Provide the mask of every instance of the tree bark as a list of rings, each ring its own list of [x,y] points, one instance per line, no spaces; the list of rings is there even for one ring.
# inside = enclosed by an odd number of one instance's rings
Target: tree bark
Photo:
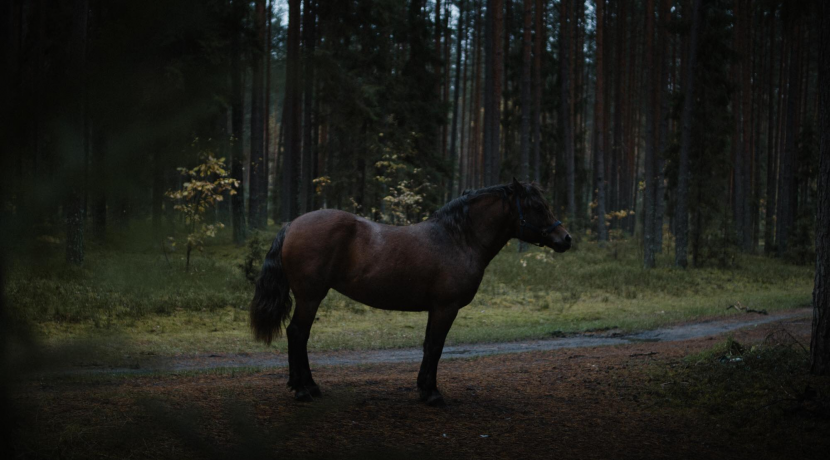
[[[239,187],[236,194],[231,197],[233,230],[233,239],[236,244],[243,244],[247,236],[247,229],[245,215],[243,164],[244,96],[243,70],[240,57],[241,53],[241,45],[242,25],[246,4],[243,0],[233,0],[234,27],[231,45],[231,67],[232,143],[231,177],[239,182]]]
[[[659,55],[659,74],[656,88],[657,94],[656,120],[659,124],[657,128],[657,149],[654,160],[655,187],[653,188],[654,196],[654,206],[652,250],[656,253],[662,253],[664,213],[665,209],[665,196],[664,174],[669,140],[669,121],[671,117],[669,107],[668,78],[669,74],[668,57],[668,47],[669,38],[668,34],[671,0],[661,0],[660,6]]]
[[[655,109],[657,105],[655,98],[656,93],[654,55],[654,0],[648,0],[646,4],[646,66],[645,71],[646,87],[646,121],[644,171],[645,182],[644,201],[644,268],[651,268],[655,267],[655,253],[656,203],[655,199],[658,186],[656,174],[656,154],[654,134],[655,122]]]
[[[283,156],[282,187],[282,220],[287,223],[298,216],[298,186],[299,160],[301,156],[301,119],[300,74],[301,70],[300,55],[300,0],[289,0],[289,18],[287,42],[286,82],[285,111],[285,150]]]
[[[451,139],[449,149],[449,166],[450,164],[448,195],[450,199],[455,197],[456,172],[456,147],[458,139],[459,118],[459,98],[461,87],[462,59],[462,40],[464,36],[464,8],[466,1],[461,0],[458,6],[459,10],[458,14],[457,29],[456,54],[456,58],[453,101],[453,109],[451,135]],[[460,183],[460,176],[458,180]]]
[[[266,172],[267,160],[264,154],[264,135],[265,131],[264,120],[264,61],[265,53],[263,47],[265,43],[265,0],[255,0],[254,28],[255,46],[253,46],[251,59],[252,69],[250,136],[249,205],[248,224],[251,229],[265,229],[267,222],[267,176]]]
[[[828,283],[830,279],[830,5],[826,2],[819,1],[816,19],[820,38],[819,42],[818,77],[819,99],[820,97],[818,131],[820,138],[818,192],[816,230],[816,261],[815,282],[813,294],[813,316],[810,355],[810,369],[812,374],[823,375],[830,375],[830,287]]]
[[[529,168],[530,128],[531,100],[531,48],[532,12],[533,0],[524,0],[523,15],[523,40],[522,57],[521,106],[520,163],[520,181],[530,181]]]
[[[675,254],[675,266],[686,268],[688,264],[687,252],[688,248],[688,199],[690,176],[689,164],[692,138],[692,122],[694,109],[695,79],[695,70],[698,51],[698,41],[702,24],[701,0],[694,0],[692,16],[692,23],[689,41],[688,62],[684,79],[684,102],[682,116],[681,139],[681,147],[678,176],[677,199],[675,218],[676,247]]]
[[[801,75],[797,57],[799,53],[800,43],[800,24],[795,23],[790,25],[791,41],[788,86],[786,117],[786,138],[780,161],[780,167],[777,220],[777,249],[779,257],[785,255],[788,249],[788,242],[790,228],[794,222],[795,214],[793,207],[794,189],[794,168],[797,144],[797,126],[796,119],[800,94]],[[792,19],[793,23],[798,20]]]
[[[568,8],[569,0],[560,0],[559,58],[560,78],[560,121],[562,125],[566,182],[567,204],[567,214],[572,221],[576,216],[575,191],[575,157],[573,127],[571,117],[570,100],[571,100],[569,60],[568,53],[570,45],[569,34],[570,8]]]
[[[83,177],[86,169],[85,160],[85,132],[88,119],[83,88],[85,87],[88,5],[88,0],[76,0],[72,6],[71,27],[68,40],[68,63],[66,73],[66,80],[70,94],[64,102],[63,111],[64,123],[68,127],[59,144],[63,151],[64,167],[68,174],[68,188],[64,205],[66,232],[66,262],[79,266],[83,264],[85,255],[84,244],[84,198],[85,194]]]
[[[533,175],[535,183],[541,183],[541,161],[540,157],[541,141],[541,111],[542,89],[542,73],[541,69],[542,63],[544,29],[543,24],[544,10],[544,2],[541,0],[536,0],[535,5],[536,12],[535,21],[534,54],[534,72],[533,76],[534,96],[533,133]]]
[[[596,30],[596,66],[597,71],[596,84],[595,109],[594,113],[596,130],[596,144],[595,148],[596,154],[596,169],[595,173],[597,196],[597,228],[598,240],[602,245],[608,239],[605,221],[605,179],[602,175],[605,171],[604,164],[604,141],[605,137],[603,120],[605,116],[604,103],[605,90],[603,85],[604,81],[603,55],[604,47],[603,39],[604,35],[604,20],[605,0],[596,0],[596,15],[597,19]]]
[[[776,98],[774,88],[775,49],[776,25],[775,9],[771,9],[769,19],[769,49],[767,85],[768,96],[767,157],[766,167],[767,171],[766,186],[766,199],[764,235],[764,254],[771,254],[774,238],[774,224],[773,217],[775,210],[775,195],[776,167],[774,135],[775,129]]]
[[[504,51],[501,46],[501,38],[503,31],[503,14],[504,6],[502,0],[492,0],[493,12],[493,26],[492,37],[493,63],[493,96],[491,100],[491,110],[493,115],[490,119],[491,127],[491,147],[490,152],[491,174],[488,182],[492,185],[499,183],[501,162],[499,149],[500,143],[502,82],[502,78],[504,71]]]
[[[316,39],[315,35],[316,7],[314,0],[304,0],[303,15],[303,26],[302,35],[305,72],[303,76],[304,89],[303,128],[303,149],[301,167],[300,200],[300,214],[312,211],[313,185],[313,121],[312,114],[313,110],[314,64],[313,59]]]

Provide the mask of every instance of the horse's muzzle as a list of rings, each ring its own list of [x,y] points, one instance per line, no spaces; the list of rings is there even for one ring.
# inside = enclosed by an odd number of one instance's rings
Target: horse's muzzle
[[[562,253],[570,249],[572,245],[572,239],[570,235],[566,234],[562,239],[558,241],[554,240],[550,245],[553,250],[558,253]]]

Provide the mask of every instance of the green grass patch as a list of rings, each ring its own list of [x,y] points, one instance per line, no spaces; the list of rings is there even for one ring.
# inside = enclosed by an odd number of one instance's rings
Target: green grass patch
[[[740,301],[746,307],[776,311],[810,304],[814,269],[759,256],[741,256],[735,269],[704,268],[683,270],[671,268],[672,254],[661,255],[658,269],[643,270],[641,251],[635,240],[617,242],[611,250],[588,243],[580,244],[578,249],[561,254],[535,248],[519,254],[514,240],[490,263],[475,301],[460,312],[449,337],[449,342],[462,343],[542,338],[557,334],[604,328],[639,330],[710,315],[733,315],[737,312],[725,308]],[[160,246],[150,243],[129,245],[119,240],[104,247],[89,248],[84,268],[69,268],[62,260],[62,250],[31,260],[20,258],[12,265],[6,292],[16,318],[30,325],[50,348],[82,343],[96,351],[89,353],[97,359],[127,359],[137,353],[165,355],[185,353],[266,351],[265,347],[252,341],[247,324],[247,306],[254,292],[241,267],[248,249],[230,244],[227,233],[222,235],[201,255],[194,256],[189,273],[184,271],[183,255],[174,253],[165,257]],[[320,308],[309,345],[312,350],[389,348],[418,346],[422,340],[427,314],[382,311],[368,308],[332,291]],[[285,350],[285,341],[277,341],[275,348]]]

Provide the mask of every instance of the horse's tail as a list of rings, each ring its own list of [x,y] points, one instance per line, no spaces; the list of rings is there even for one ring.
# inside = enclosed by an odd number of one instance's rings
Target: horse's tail
[[[256,340],[270,344],[274,337],[280,337],[282,325],[288,318],[292,308],[292,302],[289,292],[289,284],[282,265],[282,248],[289,225],[285,225],[278,233],[265,259],[260,275],[257,280],[255,294],[250,306],[250,325]]]

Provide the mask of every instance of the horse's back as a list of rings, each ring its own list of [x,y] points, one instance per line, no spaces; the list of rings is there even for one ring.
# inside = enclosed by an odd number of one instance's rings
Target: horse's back
[[[283,261],[292,289],[296,295],[312,297],[325,294],[328,289],[332,288],[358,301],[377,308],[400,310],[429,310],[436,280],[441,276],[441,257],[448,250],[432,234],[428,224],[405,226],[393,226],[376,223],[346,212],[334,210],[320,210],[303,215],[291,223],[283,249]]]

